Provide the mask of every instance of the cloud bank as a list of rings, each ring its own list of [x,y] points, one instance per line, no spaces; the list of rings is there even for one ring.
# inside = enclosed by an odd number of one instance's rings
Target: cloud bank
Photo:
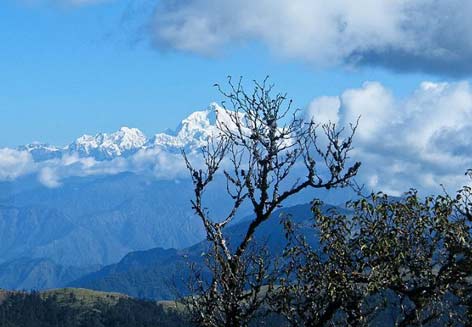
[[[24,151],[20,151],[12,149],[5,148],[0,150],[0,180],[13,180],[20,176],[24,175],[31,172],[33,168],[34,164],[32,156],[28,152]]]
[[[164,180],[170,180],[188,177],[188,174],[185,164],[182,159],[180,154],[171,153],[157,149],[142,149],[135,154],[129,157],[119,157],[112,160],[99,161],[91,157],[80,157],[76,155],[68,155],[58,159],[52,159],[38,162],[34,160],[29,152],[5,148],[0,150],[0,181],[12,181],[20,177],[28,175],[36,175],[39,182],[48,187],[53,188],[61,186],[64,179],[71,177],[83,177],[88,176],[111,175],[127,172],[131,172],[139,174],[146,174],[157,179]],[[199,158],[190,157],[197,163]]]
[[[181,1],[161,0],[157,5],[152,26],[153,39],[156,46],[207,55],[219,55],[226,46],[242,42],[259,41],[265,44],[277,55],[304,61],[320,67],[337,65],[358,66],[381,66],[400,71],[418,71],[455,76],[467,75],[472,72],[472,21],[467,17],[472,10],[472,2],[460,0],[441,1],[437,0],[361,0],[357,1],[335,0],[330,1],[316,0],[262,0],[258,1],[242,0],[185,0]]]
[[[381,190],[394,194],[400,194],[411,187],[430,192],[437,192],[442,184],[452,190],[468,182],[463,173],[472,166],[472,92],[470,82],[443,83],[423,82],[407,97],[399,98],[379,82],[365,82],[361,87],[349,89],[336,96],[324,96],[313,99],[306,108],[305,117],[323,123],[330,121],[342,126],[346,126],[360,118],[359,126],[354,140],[353,159],[361,161],[362,165],[358,180],[372,190]],[[128,157],[122,156],[103,161],[71,154],[43,161],[34,161],[29,152],[11,149],[0,149],[0,180],[14,180],[22,176],[34,174],[42,184],[48,187],[58,187],[67,177],[117,174],[123,172],[132,172],[169,180],[189,177],[180,153],[160,147],[151,147],[141,149]],[[198,153],[190,159],[198,164]]]
[[[140,20],[147,27],[137,29],[151,38],[154,45],[161,49],[171,49],[211,56],[217,56],[239,44],[256,41],[266,45],[277,56],[299,60],[320,68],[342,65],[346,67],[379,66],[402,72],[416,71],[451,76],[469,76],[472,72],[472,22],[468,17],[472,9],[472,2],[463,0],[354,0],[261,0],[257,1],[243,0],[139,0],[129,1],[124,17]],[[117,1],[113,0],[17,0],[23,2],[35,4],[52,3],[75,7]]]
[[[359,178],[369,189],[380,190],[395,194],[399,194],[413,187],[423,190],[438,190],[441,183],[447,187],[456,188],[467,182],[463,174],[468,168],[472,168],[472,92],[469,82],[449,83],[438,83],[424,82],[406,99],[398,99],[379,82],[366,82],[361,88],[345,90],[340,96],[318,98],[313,100],[307,110],[307,116],[321,122],[332,121],[344,126],[361,116],[354,144],[353,157],[363,163]]]

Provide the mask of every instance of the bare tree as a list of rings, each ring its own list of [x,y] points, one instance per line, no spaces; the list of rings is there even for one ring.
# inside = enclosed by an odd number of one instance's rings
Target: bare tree
[[[235,83],[229,77],[229,89],[224,90],[217,85],[218,89],[228,99],[223,104],[225,119],[218,117],[217,124],[219,132],[202,151],[203,168],[196,168],[184,152],[184,157],[193,182],[195,194],[192,204],[197,216],[202,220],[211,249],[206,255],[206,270],[210,277],[207,284],[203,275],[196,269],[192,296],[187,298],[187,303],[194,319],[201,326],[247,326],[263,303],[266,296],[272,289],[270,274],[271,267],[265,251],[255,246],[254,235],[259,226],[270,218],[273,212],[282,205],[285,200],[307,188],[328,189],[347,185],[361,165],[357,162],[349,165],[349,154],[357,124],[351,125],[349,131],[339,130],[335,124],[318,125],[313,122],[305,122],[297,110],[292,110],[292,102],[283,94],[272,95],[273,85],[268,84],[267,78],[261,83],[256,82],[252,92],[246,92],[241,82]],[[225,217],[212,217],[203,200],[205,191],[220,171],[226,180],[226,190],[234,203]],[[234,219],[243,202],[249,202],[255,215],[241,239],[229,240],[224,230]],[[294,171],[300,165],[305,173],[295,179]],[[325,145],[321,147],[318,137],[319,130],[323,133]]]

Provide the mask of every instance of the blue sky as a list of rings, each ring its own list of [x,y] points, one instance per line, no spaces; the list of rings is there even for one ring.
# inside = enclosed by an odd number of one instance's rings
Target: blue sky
[[[190,112],[203,108],[213,100],[220,100],[219,95],[212,86],[215,82],[224,82],[227,75],[244,76],[247,80],[264,78],[268,74],[281,90],[288,92],[298,106],[305,107],[315,96],[340,94],[344,89],[359,87],[367,80],[380,81],[400,97],[411,93],[422,80],[444,80],[437,76],[420,73],[395,73],[384,68],[372,67],[349,68],[334,66],[323,68],[295,59],[274,55],[274,51],[263,44],[250,40],[241,45],[229,44],[208,57],[193,53],[152,47],[142,31],[146,23],[147,13],[129,14],[128,1],[110,1],[99,4],[79,6],[48,3],[28,3],[12,0],[4,0],[0,5],[0,41],[3,46],[0,61],[0,146],[12,146],[37,141],[59,144],[65,144],[85,133],[93,134],[103,131],[111,132],[123,125],[137,127],[149,135],[173,127]]]
[[[309,117],[321,122],[328,119],[344,126],[361,116],[352,157],[364,163],[360,181],[371,187],[397,194],[413,186],[426,190],[437,189],[442,184],[457,186],[464,184],[464,171],[472,166],[472,90],[470,82],[472,71],[472,2],[464,0],[439,1],[435,0],[331,0],[180,0],[2,0],[0,6],[0,165],[0,179],[10,179],[33,172],[61,170],[66,163],[51,160],[45,167],[36,165],[28,153],[4,148],[38,141],[64,146],[84,133],[112,132],[123,126],[137,127],[149,136],[175,126],[193,111],[204,109],[210,102],[223,100],[213,86],[215,82],[224,84],[228,75],[260,80],[269,75],[280,91],[285,91]]]

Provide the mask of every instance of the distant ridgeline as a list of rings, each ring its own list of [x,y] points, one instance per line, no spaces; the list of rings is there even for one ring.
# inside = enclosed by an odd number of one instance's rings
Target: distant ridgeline
[[[43,289],[63,287],[84,275],[97,270],[104,266],[117,263],[129,253],[157,248],[182,250],[198,243],[204,238],[201,223],[192,210],[190,203],[192,188],[186,180],[181,182],[152,180],[144,176],[128,173],[92,179],[72,179],[59,188],[50,189],[39,186],[28,189],[22,189],[7,199],[0,197],[0,288],[11,289]],[[224,192],[217,192],[218,182],[215,189],[207,194],[208,202],[216,216],[223,214],[230,201]],[[243,207],[239,217],[240,222],[250,213],[247,207]],[[300,202],[308,202],[313,195],[309,195],[299,198]],[[278,226],[279,220],[274,218],[273,224]]]
[[[122,259],[119,263],[107,266],[97,272],[85,276],[69,284],[69,286],[86,288],[112,292],[118,292],[141,298],[155,299],[159,300],[170,299],[184,295],[187,289],[186,281],[189,275],[188,262],[202,263],[202,254],[209,248],[205,240],[195,245],[181,250],[170,249],[166,250],[157,248],[150,250],[130,253]],[[272,254],[280,254],[286,244],[283,227],[280,222],[283,216],[290,215],[295,223],[305,226],[309,226],[313,219],[309,204],[280,209],[274,213],[273,218],[262,224],[256,235],[258,242],[265,244]],[[236,239],[242,237],[248,226],[247,219],[227,229],[231,239]],[[311,235],[310,241],[314,243],[316,239]],[[333,206],[325,206],[325,210],[330,210]],[[345,210],[337,207],[338,211],[342,212]]]

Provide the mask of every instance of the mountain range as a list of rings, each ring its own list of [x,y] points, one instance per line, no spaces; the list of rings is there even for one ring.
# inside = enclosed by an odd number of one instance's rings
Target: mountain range
[[[98,161],[112,160],[121,157],[128,157],[142,150],[158,149],[172,153],[179,153],[183,149],[190,151],[196,150],[206,144],[208,137],[217,133],[217,125],[223,121],[229,122],[229,117],[226,110],[215,103],[211,103],[206,110],[198,111],[194,112],[181,122],[175,131],[168,130],[163,133],[158,133],[151,137],[147,137],[143,132],[136,128],[122,127],[117,131],[112,133],[99,133],[95,135],[83,135],[71,143],[65,146],[58,146],[36,142],[18,147],[16,150],[30,152],[35,162],[40,162],[55,159],[59,159],[68,156],[76,156],[80,158],[92,158]]]
[[[128,263],[130,256],[134,259],[141,251],[157,251],[148,264],[159,260],[158,268],[166,270],[158,276],[171,276],[170,272],[180,268],[176,255],[195,246],[199,247],[205,235],[201,223],[194,214],[190,201],[194,195],[193,188],[180,153],[182,149],[190,153],[195,153],[206,144],[208,137],[217,134],[219,124],[232,125],[226,110],[213,103],[205,110],[195,112],[184,119],[175,131],[157,134],[149,138],[137,129],[125,127],[114,133],[100,133],[94,136],[84,135],[68,145],[62,147],[35,143],[19,147],[13,151],[26,152],[33,164],[21,175],[0,174],[7,177],[0,181],[0,288],[19,289],[44,289],[62,287],[93,272],[114,271],[109,265]],[[224,176],[217,176],[205,196],[206,205],[216,217],[223,216],[233,199],[221,189],[226,189]],[[341,203],[345,197],[345,193],[320,191],[315,193],[309,189],[284,204],[290,206],[310,201],[314,197],[322,198],[328,203]],[[129,294],[154,298],[165,298],[169,296],[169,289],[157,289],[163,285],[147,291],[131,286],[117,289]],[[238,212],[236,223],[244,221],[251,213],[250,205],[243,204]],[[144,157],[150,169],[128,169],[143,166]],[[182,169],[184,173],[179,175],[174,174],[176,169]],[[95,169],[96,164],[107,169]],[[162,157],[163,152],[171,157]]]
[[[189,268],[190,263],[203,266],[204,258],[201,254],[208,251],[209,243],[205,240],[181,250],[156,248],[145,251],[139,251],[130,253],[117,263],[107,266],[96,272],[88,274],[69,284],[69,286],[85,288],[103,291],[124,293],[134,297],[162,300],[174,299],[179,296],[184,296],[188,290],[187,280],[191,272]],[[312,245],[317,247],[317,239],[316,235],[311,227],[313,223],[313,217],[310,203],[280,209],[274,212],[271,218],[262,224],[255,234],[256,244],[264,245],[271,255],[280,255],[286,245],[285,232],[281,219],[288,217],[294,222]],[[233,246],[243,237],[249,225],[249,217],[228,228],[226,234]],[[333,209],[340,213],[348,213],[345,209],[329,205],[325,205],[322,209],[326,212]]]

